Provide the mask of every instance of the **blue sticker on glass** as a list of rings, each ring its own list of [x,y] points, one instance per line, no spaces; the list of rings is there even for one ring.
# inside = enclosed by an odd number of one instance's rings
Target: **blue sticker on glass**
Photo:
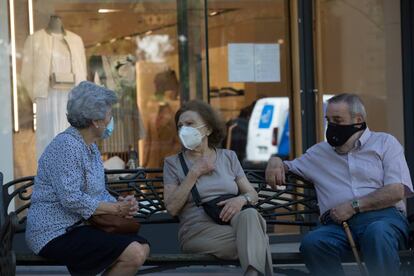
[[[283,130],[280,143],[279,142],[278,151],[278,155],[282,157],[287,157],[289,154],[289,116],[287,116]]]
[[[264,128],[269,128],[271,125],[272,120],[273,116],[274,106],[272,105],[264,105],[261,115],[259,124],[259,128],[263,129]]]

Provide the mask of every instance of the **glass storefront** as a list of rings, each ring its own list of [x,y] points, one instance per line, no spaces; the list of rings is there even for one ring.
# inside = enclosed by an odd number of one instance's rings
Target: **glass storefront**
[[[174,114],[180,105],[180,99],[202,98],[199,87],[204,88],[202,72],[197,68],[205,68],[204,27],[203,1],[190,1],[184,8],[186,12],[179,12],[177,1],[107,1],[103,3],[99,1],[16,1],[14,4],[16,56],[16,87],[18,115],[13,139],[14,149],[14,177],[36,174],[36,161],[54,136],[69,126],[66,117],[66,108],[67,96],[71,88],[82,80],[88,80],[111,89],[117,93],[119,100],[113,111],[116,128],[112,137],[99,145],[104,161],[116,156],[111,166],[120,167],[119,162],[126,164],[133,155],[134,161],[129,167],[142,166],[152,168],[162,167],[163,158],[180,150],[180,145],[175,133]],[[193,73],[185,77],[188,95],[183,95],[183,83],[180,77],[180,57],[184,55],[188,55],[183,66]],[[184,15],[188,23],[180,28],[177,23]]]
[[[220,111],[227,126],[228,134],[223,143],[223,147],[235,150],[244,165],[263,164],[273,152],[285,158],[292,157],[293,144],[290,140],[289,123],[291,119],[292,92],[290,59],[289,6],[287,0],[253,1],[137,1],[33,1],[14,1],[10,13],[15,24],[13,28],[15,51],[12,72],[17,84],[11,90],[16,95],[13,139],[14,177],[36,174],[36,162],[52,138],[67,127],[65,106],[70,89],[82,80],[88,80],[116,91],[120,101],[113,110],[116,126],[113,137],[99,144],[104,160],[114,160],[110,166],[140,166],[150,168],[162,167],[163,158],[180,150],[180,145],[175,133],[174,114],[182,102],[196,98],[207,101]],[[135,162],[129,162],[132,155]]]
[[[210,84],[210,103],[221,112],[226,122],[228,133],[223,146],[235,151],[243,165],[248,166],[253,164],[266,162],[271,154],[278,154],[284,158],[289,158],[292,145],[289,134],[290,111],[292,92],[290,55],[289,12],[288,1],[283,0],[261,1],[250,1],[208,1],[210,14],[208,22],[208,37]]]
[[[366,0],[362,1],[320,0],[315,2],[316,12],[316,26],[315,37],[317,68],[317,78],[319,94],[319,111],[320,132],[319,139],[323,139],[323,101],[333,95],[345,92],[356,93],[361,97],[365,104],[368,116],[367,120],[370,130],[392,133],[404,146],[404,127],[402,81],[401,27],[400,18],[400,1],[380,1]]]

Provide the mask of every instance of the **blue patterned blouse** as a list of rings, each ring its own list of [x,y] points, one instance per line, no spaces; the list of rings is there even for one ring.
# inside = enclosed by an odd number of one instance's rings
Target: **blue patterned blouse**
[[[70,127],[63,132],[56,136],[47,147],[39,160],[37,176],[34,183],[30,209],[27,216],[26,239],[28,245],[36,254],[51,240],[66,233],[66,228],[83,219],[88,219],[95,211],[101,201],[110,202],[117,201],[105,189],[104,170],[101,156],[96,144],[87,145],[76,128]]]

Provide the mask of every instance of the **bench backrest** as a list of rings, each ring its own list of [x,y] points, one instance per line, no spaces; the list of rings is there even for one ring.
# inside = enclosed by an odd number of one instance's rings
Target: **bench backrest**
[[[259,200],[255,207],[262,215],[266,220],[268,224],[279,224],[305,226],[315,226],[318,212],[318,207],[313,185],[297,176],[290,174],[287,175],[287,182],[286,186],[274,191],[265,184],[264,170],[245,170],[246,176],[259,194]],[[177,222],[177,219],[170,216],[166,211],[163,199],[163,181],[161,169],[137,169],[135,170],[109,170],[105,172],[107,189],[112,195],[116,196],[128,194],[134,194],[138,201],[140,209],[137,217],[142,224],[151,223],[162,223]],[[31,187],[34,183],[34,176],[30,176],[13,180],[2,185],[2,197],[1,216],[5,217],[8,213],[8,209],[13,200],[17,203],[15,211],[19,219],[19,227],[18,232],[24,231],[26,218],[27,209],[30,207]],[[0,174],[0,184],[2,184],[2,178]]]

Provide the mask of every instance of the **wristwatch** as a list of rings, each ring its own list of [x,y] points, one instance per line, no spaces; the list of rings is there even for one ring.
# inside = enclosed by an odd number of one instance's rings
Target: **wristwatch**
[[[250,196],[248,196],[250,195],[246,193],[242,195],[246,200],[247,205],[251,205],[252,204],[252,200]]]
[[[359,201],[357,199],[353,199],[355,200],[352,200],[351,205],[354,210],[356,214],[360,213],[360,208]]]

